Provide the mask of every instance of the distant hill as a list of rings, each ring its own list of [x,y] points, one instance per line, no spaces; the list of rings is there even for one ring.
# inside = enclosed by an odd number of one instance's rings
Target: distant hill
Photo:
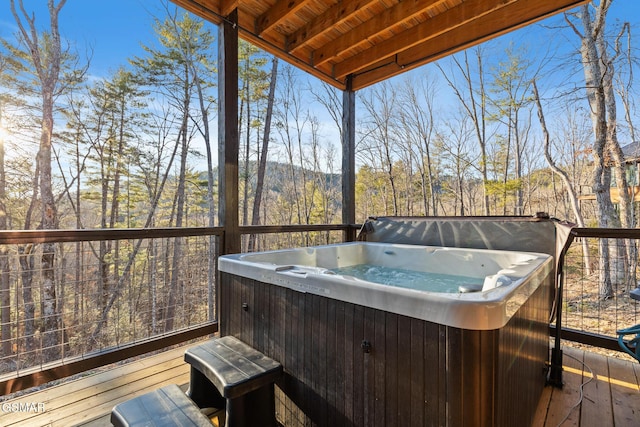
[[[265,186],[265,190],[277,193],[281,193],[283,184],[291,180],[291,166],[288,164],[270,161],[266,164]],[[325,181],[329,187],[334,187],[339,188],[341,184],[341,174],[337,173],[331,174],[320,172],[323,176]],[[253,189],[257,182],[257,175],[258,163],[254,161],[249,163],[249,176]],[[296,177],[300,177],[304,171],[308,177],[312,177],[313,171],[297,166],[293,166],[293,172]],[[200,177],[201,185],[206,187],[207,180],[207,176],[206,172],[200,172]],[[239,176],[242,182],[245,172],[244,165],[240,165]],[[217,186],[218,174],[218,168],[214,166],[214,185]]]

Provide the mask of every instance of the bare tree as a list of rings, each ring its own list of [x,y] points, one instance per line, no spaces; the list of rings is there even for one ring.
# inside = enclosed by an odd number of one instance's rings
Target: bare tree
[[[0,245],[0,252],[0,341],[2,341],[2,354],[8,357],[14,353],[11,343],[12,332],[11,317],[11,291],[9,249],[9,245]],[[5,158],[5,130],[7,126],[5,112],[9,105],[20,105],[21,101],[9,93],[0,92],[0,231],[9,229],[10,222],[8,217],[7,182]],[[0,82],[6,87],[12,87],[16,82],[16,76],[23,68],[21,62],[15,59],[10,55],[6,55],[0,52]]]
[[[611,4],[611,0],[601,0],[599,4],[594,4],[595,14],[591,14],[591,5],[587,4],[581,7],[576,15],[566,14],[566,20],[581,40],[580,50],[585,78],[587,98],[590,106],[594,133],[593,146],[594,166],[592,187],[596,198],[598,222],[600,227],[614,227],[627,226],[630,219],[628,214],[630,202],[624,170],[624,161],[617,138],[616,105],[612,82],[614,70],[612,58],[609,57],[605,37],[607,13]],[[606,299],[613,296],[613,282],[619,280],[618,268],[613,278],[611,267],[621,265],[618,260],[626,258],[626,253],[618,254],[618,249],[625,249],[612,245],[611,247],[606,239],[602,239],[600,245],[600,297]],[[616,173],[616,183],[620,190],[620,217],[616,212],[611,199],[612,164]],[[582,25],[582,32],[570,18],[577,17]]]
[[[212,228],[215,224],[214,185],[213,163],[211,134],[209,128],[210,112],[212,101],[207,95],[207,89],[211,86],[210,79],[214,67],[210,62],[207,55],[202,54],[197,50],[193,51],[193,45],[190,38],[177,37],[178,49],[182,54],[186,64],[192,74],[200,115],[199,120],[195,119],[193,113],[189,114],[193,123],[204,140],[207,163],[207,198],[208,210],[207,214],[208,224]],[[208,275],[209,283],[214,283],[215,261],[215,239],[213,235],[209,238]],[[178,20],[176,10],[172,12],[165,1],[164,6],[168,16],[167,24],[172,26],[174,34],[179,34],[181,30],[181,24]],[[216,307],[214,288],[209,287],[208,296],[209,318],[214,319],[214,307]],[[203,39],[211,44],[214,38],[205,32]]]
[[[475,135],[477,140],[480,151],[480,169],[483,181],[483,190],[484,194],[483,203],[483,210],[485,215],[490,215],[489,199],[489,195],[487,187],[488,181],[488,173],[487,166],[488,162],[487,145],[488,139],[486,125],[488,112],[487,109],[482,54],[482,48],[478,47],[474,49],[477,65],[477,71],[472,70],[467,51],[463,52],[463,61],[461,62],[456,55],[452,57],[453,64],[458,70],[464,80],[464,85],[458,85],[442,67],[438,66],[449,85],[460,102],[464,110],[470,118],[474,126]],[[478,80],[474,82],[473,77],[473,73],[477,74]]]
[[[281,87],[282,93],[282,100],[276,109],[278,124],[277,128],[286,154],[289,177],[287,203],[293,207],[292,217],[295,217],[298,224],[308,224],[311,207],[312,199],[306,190],[310,178],[305,167],[307,162],[305,155],[306,148],[304,142],[310,126],[310,116],[304,111],[303,98],[301,93],[297,91],[294,70],[290,67],[285,67],[282,77],[284,82]]]
[[[206,58],[213,42],[211,31],[205,28],[202,20],[196,19],[185,13],[180,20],[173,14],[163,20],[156,19],[155,28],[161,48],[157,50],[146,46],[147,58],[137,58],[131,62],[139,68],[142,77],[149,83],[155,84],[164,98],[172,105],[179,116],[180,125],[178,144],[180,145],[177,181],[174,205],[174,227],[184,227],[187,221],[186,212],[187,160],[194,135],[200,131],[193,126],[194,110],[202,113],[201,91],[203,83],[199,86],[195,82],[204,78],[204,71],[209,69]],[[184,238],[177,237],[174,242],[171,274],[165,312],[165,331],[173,330],[176,306],[181,302],[183,284],[180,265],[185,247]],[[198,107],[194,109],[193,102],[198,102]]]
[[[260,129],[264,124],[264,102],[269,103],[267,91],[269,87],[267,80],[268,73],[265,69],[267,58],[259,48],[247,42],[241,42],[239,46],[239,77],[241,84],[239,91],[240,100],[239,111],[239,138],[244,140],[244,145],[240,184],[243,195],[240,200],[242,207],[242,224],[246,225],[250,223],[249,215],[252,184],[256,172],[255,163],[260,161]]]
[[[490,92],[496,95],[488,99],[494,110],[491,119],[500,123],[506,128],[504,162],[502,166],[503,174],[502,178],[504,205],[503,214],[507,214],[507,198],[511,186],[515,191],[515,205],[513,211],[514,215],[522,215],[524,211],[524,201],[522,184],[523,176],[523,155],[527,144],[528,127],[530,122],[527,118],[528,104],[530,105],[530,79],[526,75],[530,73],[531,63],[521,53],[509,47],[506,52],[507,60],[499,63],[493,74],[492,87]],[[513,158],[513,175],[511,171],[511,162]],[[512,176],[513,182],[509,182]]]
[[[41,39],[36,28],[34,15],[29,15],[25,9],[22,0],[19,0],[20,16],[16,9],[15,0],[10,0],[11,11],[18,26],[22,43],[26,44],[31,56],[31,61],[39,81],[42,107],[41,135],[37,161],[40,177],[39,181],[42,212],[41,219],[41,228],[46,230],[58,228],[57,209],[53,192],[51,171],[52,149],[52,139],[54,128],[54,111],[55,97],[60,76],[62,50],[58,22],[59,13],[67,0],[60,0],[56,5],[54,0],[47,0],[50,22],[50,33]],[[58,346],[61,336],[60,332],[61,328],[57,306],[55,275],[55,243],[43,243],[42,248],[43,294],[43,324],[44,328],[43,343],[45,359],[50,360],[56,359],[60,353]]]
[[[435,98],[435,85],[431,85],[432,78],[426,74],[419,82],[407,81],[402,87],[400,92],[401,102],[401,115],[400,119],[406,132],[407,151],[416,151],[416,164],[420,178],[421,197],[424,215],[438,215],[436,196],[437,196],[435,163],[433,153],[433,140],[435,136],[434,102]]]
[[[272,66],[270,78],[269,90],[263,135],[263,139],[259,157],[257,175],[256,186],[252,214],[252,225],[256,225],[260,224],[260,210],[264,186],[264,182],[266,170],[269,145],[269,141],[271,137],[271,125],[273,113],[273,106],[275,98],[275,93],[278,71],[278,60],[275,56],[272,60]],[[256,249],[256,235],[252,234],[249,239],[249,245],[248,249],[250,252]]]
[[[391,201],[391,214],[400,215],[399,192],[397,184],[397,172],[394,168],[396,160],[397,141],[397,117],[396,110],[398,103],[396,89],[390,83],[384,82],[369,91],[367,96],[361,98],[368,115],[369,120],[365,125],[368,136],[367,147],[372,158],[384,172],[390,189]]]
[[[579,227],[586,227],[579,204],[577,193],[568,173],[561,169],[556,163],[551,154],[550,145],[550,138],[545,119],[536,82],[534,78],[532,85],[533,92],[543,136],[545,158],[552,171],[560,177],[569,196],[571,204],[577,223]],[[587,274],[590,274],[590,257],[587,244],[587,240],[583,238],[583,253]]]
[[[13,354],[11,343],[11,300],[9,256],[7,245],[2,245],[0,248],[0,319],[1,326],[0,333],[0,340],[2,343],[2,352],[4,357]],[[5,162],[5,142],[2,135],[0,135],[0,230],[7,230],[7,224],[6,187]],[[2,104],[0,100],[0,130],[2,127]]]
[[[631,30],[629,24],[625,23],[616,41],[616,52],[623,57],[628,69],[625,77],[622,73],[616,73],[616,78],[617,82],[616,91],[623,106],[628,132],[630,143],[636,143],[636,137],[635,126],[632,117],[633,113],[633,109],[630,92],[633,86],[633,63],[631,34]],[[638,264],[638,253],[637,242],[632,239],[627,239],[626,245],[629,252],[628,257],[629,262],[627,280],[627,289],[631,289],[637,286],[637,276],[636,272]],[[635,197],[637,186],[640,185],[639,168],[637,161],[634,161],[633,168],[633,175],[629,176],[632,182],[626,184],[631,184],[633,191],[631,192],[627,226],[630,228],[637,226],[637,213],[635,210]],[[621,41],[622,37],[626,32],[627,38],[626,49],[623,50]]]
[[[475,191],[472,178],[482,171],[477,167],[478,161],[477,154],[470,146],[473,142],[473,125],[469,116],[463,113],[458,116],[446,121],[442,133],[436,141],[444,171],[452,176],[453,182],[450,189],[442,189],[448,191],[453,199],[453,214],[462,216],[475,214],[476,205],[473,201]],[[476,169],[476,173],[471,172]]]

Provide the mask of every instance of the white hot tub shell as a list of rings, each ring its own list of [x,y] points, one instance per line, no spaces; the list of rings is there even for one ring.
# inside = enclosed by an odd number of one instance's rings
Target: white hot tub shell
[[[548,277],[553,270],[553,257],[541,253],[364,242],[349,243],[244,254],[225,255],[219,258],[220,271],[295,290],[390,312],[457,328],[475,330],[489,330],[501,328]],[[334,273],[333,269],[364,264],[431,273],[448,274],[467,277],[467,281],[460,283],[461,288],[476,288],[478,292],[436,292],[382,284]]]

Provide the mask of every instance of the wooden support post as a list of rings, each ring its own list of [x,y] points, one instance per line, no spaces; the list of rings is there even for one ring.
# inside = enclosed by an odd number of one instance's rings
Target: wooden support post
[[[355,93],[352,89],[353,75],[347,76],[346,88],[343,92],[342,133],[342,222],[350,225],[355,224]],[[351,241],[355,240],[355,230],[349,229],[345,234],[345,241]]]
[[[220,254],[239,253],[241,249],[241,241],[239,229],[239,220],[238,169],[239,159],[238,112],[238,14],[235,8],[220,25],[218,41],[218,93],[219,111],[218,118],[219,206],[219,223],[223,226],[225,231]]]

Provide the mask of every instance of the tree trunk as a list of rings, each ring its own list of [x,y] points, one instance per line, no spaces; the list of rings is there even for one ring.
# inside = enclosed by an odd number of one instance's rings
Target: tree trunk
[[[620,84],[620,87],[615,91],[619,94],[625,113],[625,120],[628,126],[630,141],[636,142],[635,132],[635,128],[632,117],[632,109],[630,99],[629,89],[631,86],[633,75],[632,69],[633,65],[630,52],[627,53],[629,68],[629,80],[627,84]],[[627,239],[626,244],[628,252],[627,256],[629,261],[626,289],[630,290],[638,286],[637,279],[638,255],[638,242],[634,239]],[[637,224],[636,213],[636,205],[635,198],[631,198],[629,206],[628,221],[627,228],[635,228]],[[638,177],[638,163],[634,162],[632,166],[634,174],[632,179],[626,184],[631,184],[632,188],[640,184]],[[629,30],[628,24],[625,24],[620,35]],[[616,52],[620,52],[621,48],[616,44]]]
[[[57,346],[60,342],[60,327],[57,306],[55,275],[55,264],[56,250],[55,243],[48,242],[42,244],[42,256],[41,261],[42,269],[43,293],[42,297],[44,333],[43,340],[43,352],[47,361],[59,358],[60,352]],[[53,99],[46,95],[43,101],[44,105],[40,155],[41,173],[40,188],[42,207],[42,230],[53,230],[57,228],[57,211],[52,189],[51,160],[52,156],[51,147],[53,128]]]
[[[601,58],[601,62],[606,65],[602,68],[603,75],[601,81],[602,82],[607,118],[606,151],[612,160],[613,171],[620,198],[618,202],[620,227],[627,228],[632,227],[631,212],[631,201],[626,176],[626,163],[617,136],[617,112],[615,92],[613,86],[613,80],[615,69],[614,58],[609,58],[607,46],[602,33],[599,33],[596,42]],[[627,280],[629,268],[629,262],[627,255],[631,250],[628,244],[630,239],[612,240],[610,245],[611,259],[611,273],[612,285],[616,290],[619,286],[625,289],[629,286]]]
[[[0,340],[2,343],[2,353],[6,358],[13,354],[11,335],[11,299],[10,278],[9,253],[7,245],[0,245],[0,321],[1,325],[0,336]],[[0,230],[7,230],[6,202],[5,159],[4,140],[0,139]],[[2,121],[0,115],[0,125]]]
[[[264,180],[266,172],[266,168],[273,110],[273,106],[275,98],[275,91],[277,79],[278,59],[274,57],[272,64],[271,76],[266,116],[265,121],[263,140],[257,173],[257,180],[253,206],[252,215],[252,225],[260,225],[260,210],[264,185]],[[256,248],[256,235],[252,234],[249,238],[248,251],[253,252]]]
[[[246,117],[245,121],[246,127],[245,143],[244,170],[242,174],[243,190],[242,217],[242,225],[248,225],[248,206],[249,198],[250,176],[250,145],[251,131],[251,104],[250,87],[251,89],[250,79],[246,78],[244,82],[245,99]],[[248,66],[248,61],[244,63],[247,68]]]
[[[11,0],[10,7],[24,41],[28,46],[33,66],[41,85],[42,107],[42,126],[38,156],[38,164],[40,168],[40,189],[42,213],[41,218],[41,229],[46,230],[57,229],[57,211],[52,186],[52,177],[51,172],[54,99],[60,74],[61,58],[61,44],[58,23],[58,15],[67,0],[60,0],[57,6],[53,0],[48,2],[51,29],[50,30],[51,41],[44,47],[38,38],[35,19],[24,16],[29,25],[28,32],[16,11],[15,1]],[[57,359],[60,353],[59,349],[61,325],[56,305],[56,287],[54,270],[55,262],[55,243],[43,243],[41,263],[42,271],[42,290],[43,322],[44,330],[42,346],[45,361]],[[24,11],[23,2],[20,0],[20,10]],[[45,52],[40,51],[45,48]]]
[[[481,174],[483,182],[483,215],[490,215],[490,203],[488,191],[487,149],[487,144],[486,131],[485,127],[487,110],[485,96],[483,96],[477,102],[475,93],[485,94],[482,57],[480,49],[475,49],[478,66],[479,87],[475,89],[472,79],[472,75],[466,51],[464,53],[464,64],[462,64],[453,56],[454,62],[463,76],[466,87],[464,88],[468,93],[468,99],[460,91],[445,71],[441,69],[443,75],[461,103],[466,113],[471,120],[474,126],[475,135],[480,149],[480,161],[479,170]]]
[[[149,288],[150,323],[149,325],[149,331],[151,336],[155,335],[158,331],[157,318],[158,318],[157,305],[157,254],[158,252],[156,240],[154,239],[149,242],[148,250],[149,266],[148,272]]]
[[[516,190],[516,200],[515,215],[524,215],[524,201],[522,185],[522,153],[524,144],[521,140],[518,128],[519,118],[519,112],[517,109],[514,114],[516,116],[514,130],[515,133],[514,138],[515,166],[514,164],[515,173],[515,177],[518,184]]]
[[[23,333],[24,339],[24,351],[29,353],[35,350],[35,305],[32,288],[33,284],[33,274],[35,266],[35,260],[32,252],[34,248],[32,244],[18,247],[19,261],[21,268],[22,297],[24,310],[24,329]]]
[[[592,187],[596,198],[598,222],[598,226],[603,228],[612,227],[620,227],[620,220],[616,213],[610,196],[611,174],[608,145],[607,105],[603,81],[604,71],[601,66],[602,58],[599,51],[597,38],[602,36],[606,14],[610,1],[603,0],[598,7],[595,19],[592,21],[589,5],[582,6],[580,10],[580,17],[584,31],[583,35],[574,27],[574,31],[581,37],[580,51],[582,58],[585,78],[587,98],[590,104],[594,135],[592,151],[594,159],[593,179]],[[613,289],[610,271],[610,249],[606,239],[602,239],[600,243],[600,299],[607,299],[613,297]]]
[[[188,98],[185,94],[183,118],[180,143],[181,147],[180,168],[178,186],[176,193],[176,216],[175,227],[179,228],[183,226],[184,211],[185,205],[186,166],[189,146],[189,140],[187,131],[189,114]],[[180,269],[179,267],[182,256],[183,238],[176,237],[174,243],[174,252],[172,262],[172,268],[169,289],[169,295],[167,303],[165,318],[165,332],[173,331],[174,326],[174,320],[176,311],[177,297],[179,293],[180,277]]]
[[[544,141],[544,150],[545,158],[552,171],[561,178],[570,199],[570,202],[579,227],[585,227],[584,221],[575,189],[566,171],[557,166],[551,155],[550,144],[550,139],[540,100],[536,82],[535,79],[532,83],[536,105],[538,110],[538,116],[542,129]],[[588,276],[591,272],[591,261],[587,243],[587,239],[582,239],[583,243],[583,258],[585,267],[585,271]]]

